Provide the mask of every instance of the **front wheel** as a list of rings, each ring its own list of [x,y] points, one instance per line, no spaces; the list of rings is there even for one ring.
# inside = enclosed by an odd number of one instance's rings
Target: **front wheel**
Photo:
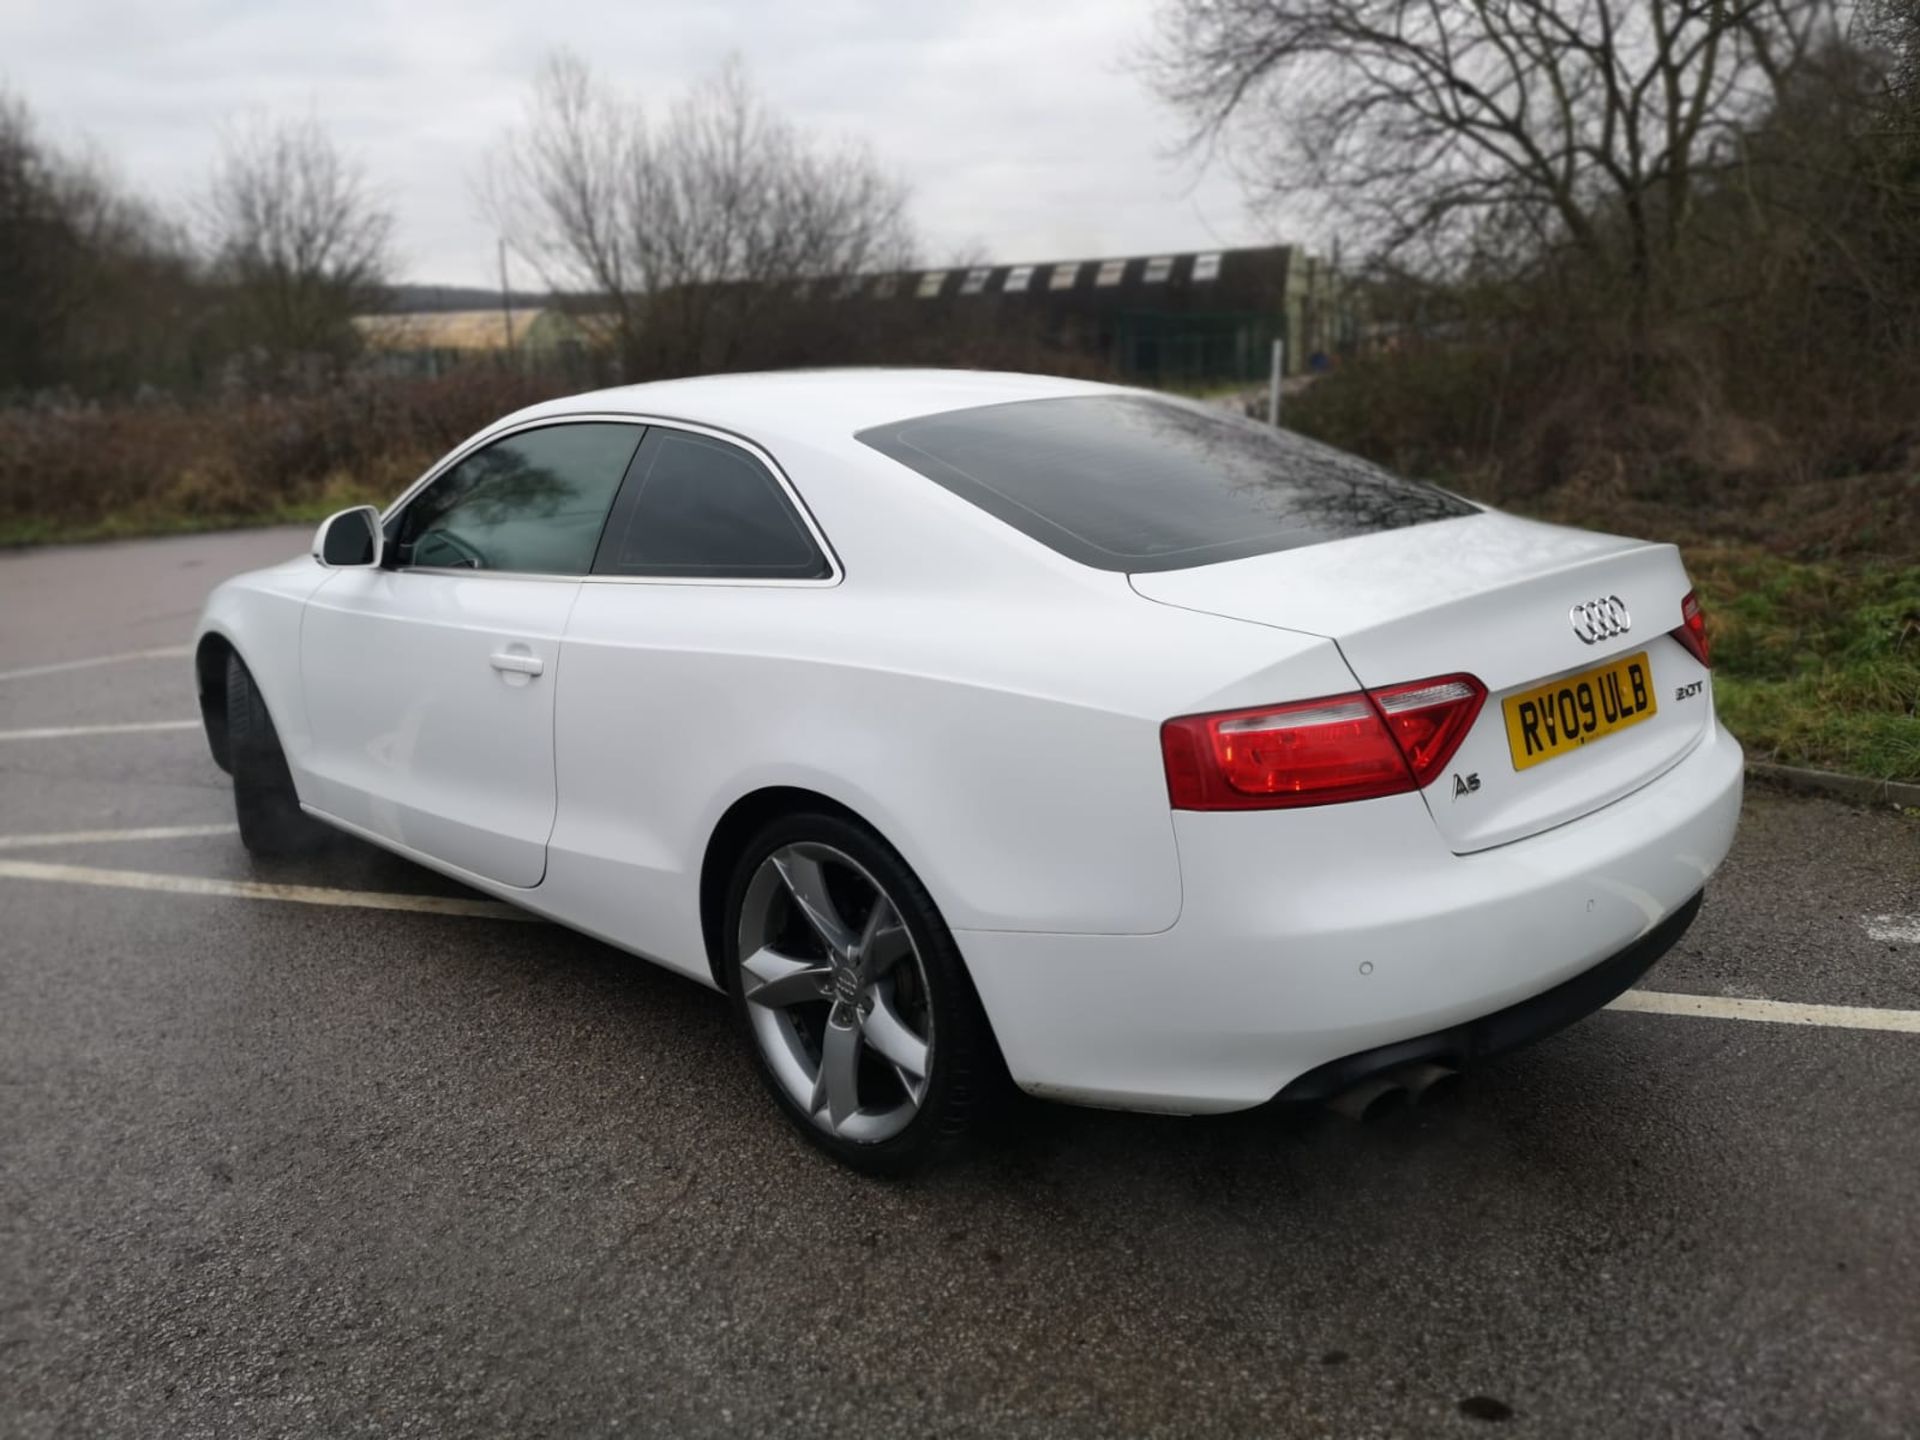
[[[896,853],[867,829],[839,816],[803,813],[772,822],[745,850],[728,890],[725,961],[736,1018],[779,1105],[804,1136],[834,1157],[869,1174],[901,1174],[924,1167],[952,1152],[981,1127],[1003,1087],[1001,1064],[984,1014],[950,933],[924,888]]]
[[[232,778],[237,821],[243,846],[255,857],[278,858],[307,853],[320,847],[328,835],[326,828],[303,812],[273,723],[250,672],[236,654],[228,656],[226,684],[228,757]]]

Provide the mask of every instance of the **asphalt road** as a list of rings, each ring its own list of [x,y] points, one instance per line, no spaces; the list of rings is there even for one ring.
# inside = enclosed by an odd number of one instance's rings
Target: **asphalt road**
[[[38,866],[423,895],[461,893],[431,874],[361,846],[291,868],[252,867],[229,832],[20,844],[20,836],[226,825],[229,795],[193,729],[20,735],[193,718],[188,662],[167,654],[20,675],[36,666],[179,646],[214,579],[300,548],[304,535],[260,532],[0,557],[0,1436],[644,1434],[1887,1437],[1920,1434],[1920,1033],[1611,1011],[1475,1074],[1450,1099],[1362,1127],[1323,1113],[1175,1121],[1023,1105],[990,1151],[935,1178],[889,1186],[848,1175],[791,1138],[756,1085],[716,996],[549,925],[92,884]],[[1754,792],[1735,852],[1691,934],[1645,984],[1680,993],[1920,1012],[1920,947],[1898,921],[1920,912],[1920,822]]]

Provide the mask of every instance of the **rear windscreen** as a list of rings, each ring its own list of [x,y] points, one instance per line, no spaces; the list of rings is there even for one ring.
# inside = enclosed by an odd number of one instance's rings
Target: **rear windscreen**
[[[1180,569],[1473,513],[1475,507],[1431,487],[1401,479],[1358,458],[1294,434],[1227,414],[1145,396],[1103,395],[1023,401],[925,416],[864,430],[855,437],[1077,562],[1110,571],[1139,572]]]

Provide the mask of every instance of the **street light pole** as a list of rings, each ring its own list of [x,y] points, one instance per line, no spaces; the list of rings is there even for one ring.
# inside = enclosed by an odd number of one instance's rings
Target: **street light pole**
[[[498,239],[498,262],[506,351],[509,361],[513,359],[514,345],[514,332],[507,272],[506,244],[503,236]]]

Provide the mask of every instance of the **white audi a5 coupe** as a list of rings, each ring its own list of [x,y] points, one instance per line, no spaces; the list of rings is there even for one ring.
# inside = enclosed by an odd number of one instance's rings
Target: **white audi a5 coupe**
[[[1049,1099],[1144,1111],[1216,1112],[1406,1084],[1538,1037],[1598,1008],[1635,981],[1687,928],[1736,828],[1743,757],[1714,715],[1706,627],[1675,548],[1513,518],[1280,430],[1162,395],[1052,378],[964,372],[874,370],[718,376],[612,390],[538,405],[493,424],[445,457],[385,511],[345,510],[322,525],[309,555],[222,584],[196,634],[196,675],[212,755],[232,776],[242,841],[257,854],[287,854],[332,826],[725,992],[772,1097],[802,1134],[845,1162],[880,1173],[922,1166],[982,1127],[1005,1080]]]

